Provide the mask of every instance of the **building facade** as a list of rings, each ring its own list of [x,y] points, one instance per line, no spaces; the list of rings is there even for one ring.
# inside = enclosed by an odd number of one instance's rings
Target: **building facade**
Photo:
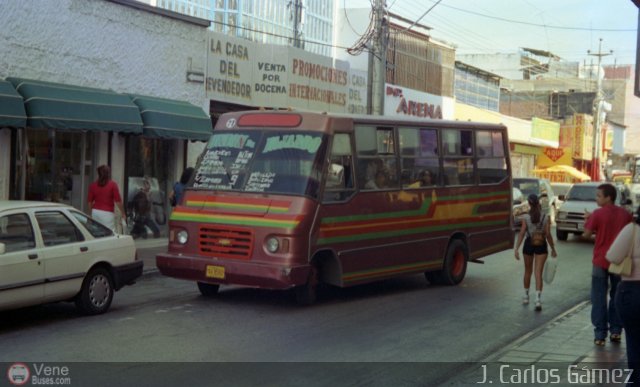
[[[213,31],[262,43],[294,46],[310,52],[330,57],[333,35],[334,0],[138,0],[163,9],[212,21],[211,27]]]
[[[206,140],[211,133],[211,122],[202,108],[205,97],[203,79],[189,78],[195,70],[204,68],[207,22],[199,19],[172,17],[135,6],[126,1],[66,0],[51,2],[27,1],[4,3],[0,21],[6,27],[0,40],[0,77],[22,98],[25,108],[25,125],[7,125],[0,129],[0,149],[9,162],[0,164],[0,198],[61,201],[85,211],[88,185],[95,179],[97,165],[108,164],[126,202],[130,202],[145,180],[151,183],[154,221],[161,227],[166,223],[168,208],[166,196],[184,168],[197,155],[189,155],[188,142]],[[195,130],[202,122],[204,117],[204,132]]]

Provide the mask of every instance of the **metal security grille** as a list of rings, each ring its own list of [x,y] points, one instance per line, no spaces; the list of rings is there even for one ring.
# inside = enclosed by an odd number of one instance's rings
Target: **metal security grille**
[[[237,228],[202,226],[199,232],[199,249],[201,254],[207,256],[213,256],[221,258],[240,259],[249,259],[252,252],[254,236],[251,230]]]

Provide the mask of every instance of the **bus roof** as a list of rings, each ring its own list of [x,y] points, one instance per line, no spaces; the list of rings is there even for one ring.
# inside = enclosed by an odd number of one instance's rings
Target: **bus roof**
[[[251,110],[225,113],[219,117],[214,130],[236,130],[246,128],[299,128],[302,122],[307,130],[330,132],[337,130],[352,130],[353,125],[358,123],[382,125],[389,125],[389,126],[406,124],[414,126],[421,125],[428,127],[467,129],[499,129],[506,130],[506,126],[499,124],[465,121],[439,120],[411,117],[405,118],[368,115],[353,115],[296,111],[272,110]]]

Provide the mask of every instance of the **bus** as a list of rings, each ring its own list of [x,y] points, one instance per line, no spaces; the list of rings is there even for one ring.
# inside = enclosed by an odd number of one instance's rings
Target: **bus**
[[[195,282],[204,296],[215,296],[222,284],[272,289],[293,289],[299,304],[315,303],[319,284],[347,287],[397,276],[423,273],[431,283],[458,285],[465,276],[468,262],[481,262],[480,258],[511,248],[513,240],[511,210],[511,171],[507,130],[504,125],[440,120],[402,120],[377,116],[352,116],[290,111],[249,111],[222,114],[196,165],[194,174],[182,198],[170,216],[168,251],[156,256],[157,267],[163,275]]]

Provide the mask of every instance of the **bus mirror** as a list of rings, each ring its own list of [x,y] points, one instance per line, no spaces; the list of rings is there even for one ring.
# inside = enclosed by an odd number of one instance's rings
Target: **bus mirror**
[[[344,187],[344,168],[341,164],[331,163],[329,171],[327,181],[327,187]]]

